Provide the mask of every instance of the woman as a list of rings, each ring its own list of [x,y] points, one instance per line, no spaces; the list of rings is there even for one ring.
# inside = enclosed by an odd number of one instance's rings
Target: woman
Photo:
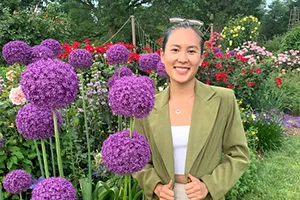
[[[201,199],[212,199],[216,200],[223,199],[225,195],[238,180],[246,169],[249,163],[249,153],[239,111],[233,91],[229,89],[206,85],[196,80],[195,75],[203,60],[203,39],[200,32],[189,22],[181,22],[168,29],[163,39],[161,58],[165,66],[170,79],[170,84],[164,91],[157,95],[154,108],[147,118],[135,120],[134,129],[146,137],[150,145],[152,157],[146,167],[141,171],[134,174],[145,194],[147,199],[183,200],[188,199],[196,200]]]

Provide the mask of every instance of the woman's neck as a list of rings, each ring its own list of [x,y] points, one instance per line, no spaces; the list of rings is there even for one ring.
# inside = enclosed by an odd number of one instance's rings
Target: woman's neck
[[[190,98],[194,96],[195,94],[195,88],[196,80],[194,77],[194,79],[184,84],[182,84],[175,82],[171,82],[170,85],[170,100],[173,99],[173,100],[175,99],[180,101],[181,100],[185,101],[185,100]]]

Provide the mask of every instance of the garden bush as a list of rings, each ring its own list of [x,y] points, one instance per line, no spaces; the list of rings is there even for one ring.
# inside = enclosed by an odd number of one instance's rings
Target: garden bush
[[[285,34],[282,40],[281,50],[284,51],[286,51],[292,49],[299,50],[300,48],[300,43],[299,39],[300,35],[300,26],[298,25],[289,31]]]

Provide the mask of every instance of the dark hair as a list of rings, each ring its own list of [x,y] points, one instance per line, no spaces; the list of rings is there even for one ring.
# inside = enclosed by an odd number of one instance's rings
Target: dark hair
[[[193,24],[188,21],[184,21],[175,24],[169,28],[167,30],[164,36],[163,35],[162,48],[163,53],[165,50],[166,44],[171,33],[175,30],[180,28],[189,29],[189,28],[195,31],[199,37],[200,38],[200,42],[201,54],[202,56],[204,45],[203,37],[204,39],[204,37],[201,31]]]

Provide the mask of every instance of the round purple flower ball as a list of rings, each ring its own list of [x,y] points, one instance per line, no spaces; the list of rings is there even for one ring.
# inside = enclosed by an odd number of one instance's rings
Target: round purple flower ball
[[[149,71],[155,70],[157,69],[157,65],[160,60],[161,62],[161,60],[160,56],[156,53],[147,53],[149,54],[144,54],[140,56],[139,63],[140,67],[144,70],[151,70]]]
[[[32,179],[31,175],[24,170],[15,170],[10,172],[6,175],[6,176],[4,180],[4,186],[5,190],[12,194],[19,194],[24,190],[28,189],[31,185],[32,183]]]
[[[116,80],[122,77],[127,76],[131,76],[135,74],[129,69],[129,68],[125,66],[121,66],[120,68],[116,69],[113,75],[108,81],[108,87],[111,88]],[[119,74],[120,72],[120,76],[119,78]]]
[[[31,48],[30,60],[30,64],[31,63],[35,62],[41,59],[45,59],[49,58],[52,59],[54,58],[54,54],[52,50],[45,46],[39,45],[41,46],[35,46]]]
[[[157,65],[157,72],[159,76],[164,77],[168,77],[168,75],[166,71],[165,66],[162,62],[163,61],[159,61]]]
[[[37,107],[31,104],[27,104],[19,110],[16,116],[16,125],[18,130],[26,139],[31,140],[40,139],[44,139],[52,137],[54,134],[54,128],[52,110],[48,108],[43,108]],[[58,128],[62,124],[62,120],[58,111],[56,112]]]
[[[64,107],[74,101],[77,95],[78,89],[79,84],[77,75],[74,70],[70,65],[59,60],[43,59],[33,63],[27,66],[26,70],[22,73],[20,82],[22,90],[26,98],[34,105],[39,107],[50,108],[57,108]]]
[[[55,177],[51,177],[43,180],[37,184],[34,188],[32,192],[32,200],[48,200],[52,199],[59,200],[59,199],[64,200],[76,200],[76,192],[71,182],[64,178],[59,177],[53,178]]]
[[[6,62],[10,64],[18,63],[22,63],[26,65],[30,62],[30,56],[31,48],[29,45],[22,41],[11,41],[4,45],[2,49],[2,54]]]
[[[130,53],[128,49],[123,45],[119,44],[116,44],[108,48],[108,50],[106,52],[106,57],[109,64],[116,64],[127,63],[128,59],[130,55]]]
[[[93,59],[91,54],[87,50],[83,49],[75,49],[69,54],[68,61],[71,66],[75,68],[89,68],[91,67],[93,63]]]
[[[51,39],[45,39],[47,40],[43,40],[40,45],[45,46],[52,50],[54,54],[54,56],[57,56],[61,54],[62,52],[62,48],[60,44],[57,40]]]
[[[144,136],[143,136],[137,132],[132,132],[132,138],[129,137],[130,132],[128,130],[124,131],[118,132],[109,136],[104,142],[102,148],[102,158],[106,167],[114,173],[122,175],[135,173],[143,169],[149,161],[150,157],[150,148],[148,143]]]
[[[149,115],[150,111],[152,110],[154,106],[155,90],[154,81],[148,77],[144,76],[136,77],[138,76],[125,76],[115,81],[114,85],[110,89],[108,96],[110,106],[114,114],[124,115],[126,117],[133,116],[137,118],[143,118]]]

